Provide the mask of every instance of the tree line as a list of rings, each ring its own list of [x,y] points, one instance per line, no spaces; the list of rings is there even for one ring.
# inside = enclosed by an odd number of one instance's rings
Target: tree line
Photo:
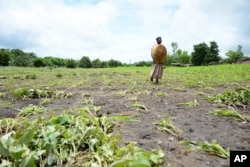
[[[117,60],[112,59],[107,61],[102,61],[99,59],[90,60],[89,56],[82,56],[80,60],[68,59],[59,58],[50,56],[46,57],[39,57],[34,53],[27,53],[19,49],[6,49],[2,48],[0,51],[0,66],[9,66],[32,67],[61,67],[74,68],[78,67],[85,68],[103,68],[110,67],[127,66],[130,64],[124,64]],[[239,44],[236,50],[229,50],[226,54],[227,58],[222,58],[219,54],[219,47],[215,41],[212,41],[208,44],[204,42],[193,46],[193,50],[190,55],[187,51],[182,50],[178,47],[178,43],[174,42],[170,43],[172,48],[171,53],[169,53],[165,62],[165,65],[170,65],[174,63],[184,64],[188,64],[196,66],[224,63],[234,63],[238,60],[244,58],[244,55],[242,51],[242,46]],[[140,61],[133,64],[139,66],[151,66],[153,61]]]
[[[39,57],[37,56],[33,53],[27,53],[19,49],[14,49],[10,50],[1,48],[3,49],[0,49],[0,66],[9,66],[30,67],[61,67],[74,68],[78,67],[85,68],[101,68],[112,67],[116,67],[124,65],[120,61],[112,59],[111,59],[107,61],[102,61],[99,59],[95,59],[91,61],[89,57],[87,56],[82,56],[80,60],[75,60],[71,58],[70,59],[66,59],[49,56],[47,57]]]
[[[244,58],[244,55],[242,51],[242,46],[240,45],[239,44],[236,50],[230,50],[224,54],[228,57],[222,58],[219,54],[219,48],[218,44],[214,41],[212,41],[208,44],[204,42],[197,44],[193,46],[193,50],[190,55],[187,51],[182,50],[178,47],[178,43],[174,42],[171,43],[172,50],[168,49],[168,55],[165,64],[166,66],[176,63],[185,65],[186,64],[197,66],[214,64],[225,63],[235,63],[240,59]],[[135,64],[138,66],[151,66],[153,62],[149,61],[140,61]]]

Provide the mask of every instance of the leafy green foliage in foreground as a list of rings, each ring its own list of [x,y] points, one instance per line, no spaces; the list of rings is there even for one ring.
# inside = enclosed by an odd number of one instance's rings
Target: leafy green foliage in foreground
[[[112,134],[113,123],[114,123],[116,117],[106,117],[105,115],[101,117],[96,117],[84,111],[84,109],[79,109],[79,111],[75,113],[66,112],[62,114],[53,116],[49,118],[40,118],[29,121],[27,118],[21,117],[15,119],[7,118],[0,120],[0,131],[1,135],[0,142],[0,166],[28,166],[30,167],[52,165],[62,166],[111,166],[115,167],[132,166],[158,166],[162,163],[164,155],[162,151],[158,150],[154,152],[147,151],[135,146],[131,143],[122,147],[119,146],[119,142],[120,134]]]
[[[250,101],[250,90],[246,88],[239,88],[235,90],[228,90],[222,93],[211,96],[208,96],[208,101],[215,104],[221,104],[229,106],[234,106],[232,107],[240,106],[245,107]]]
[[[230,158],[230,150],[229,148],[225,149],[214,139],[212,142],[213,143],[210,143],[206,141],[196,141],[184,140],[180,143],[187,146],[189,147],[187,148],[191,148],[198,149],[198,150],[208,152],[209,154],[218,156],[223,158],[228,159]]]

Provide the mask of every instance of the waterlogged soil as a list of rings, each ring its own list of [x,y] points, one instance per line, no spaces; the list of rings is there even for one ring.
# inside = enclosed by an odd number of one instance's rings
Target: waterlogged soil
[[[122,84],[120,88],[104,87],[96,81],[91,88],[87,87],[67,88],[74,96],[71,98],[55,100],[44,106],[48,109],[52,109],[58,113],[75,108],[84,106],[86,102],[91,102],[96,106],[100,106],[101,110],[97,112],[98,117],[104,114],[111,115],[123,115],[130,116],[137,120],[133,122],[122,122],[115,127],[115,131],[120,130],[122,135],[123,141],[122,145],[131,142],[145,149],[149,150],[161,148],[165,155],[163,166],[184,167],[190,166],[195,167],[208,167],[229,166],[229,160],[197,150],[189,150],[184,146],[180,144],[180,141],[187,139],[195,141],[205,141],[212,142],[213,138],[217,140],[219,144],[225,148],[229,148],[232,150],[250,150],[250,123],[239,120],[226,117],[220,117],[209,114],[209,112],[221,107],[208,103],[205,98],[205,96],[223,92],[223,90],[232,89],[235,87],[220,87],[212,89],[185,88],[179,89],[175,89],[164,85],[162,81],[158,84],[153,83],[146,79],[143,84],[143,89],[128,90],[126,86]],[[41,99],[21,99],[12,101],[12,105],[9,107],[1,108],[0,119],[7,117],[15,117],[21,108],[30,104],[38,105]],[[163,119],[164,115],[168,115],[171,119],[174,125],[182,131],[178,136],[174,136],[164,131],[160,131],[154,123]],[[239,113],[250,115],[250,104],[244,108],[236,108]],[[197,100],[199,105],[194,107],[189,107],[181,104],[195,99]],[[139,108],[133,107],[135,103],[141,104],[145,107]],[[157,96],[157,92],[163,92],[167,94],[166,96]],[[61,90],[67,90],[62,87]],[[9,100],[12,98],[8,96]]]

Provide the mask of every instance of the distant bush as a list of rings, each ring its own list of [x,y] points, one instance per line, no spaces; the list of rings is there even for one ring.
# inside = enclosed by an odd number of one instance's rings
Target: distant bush
[[[90,57],[84,56],[80,59],[79,64],[78,66],[82,68],[91,68],[92,66],[91,62],[89,58]]]
[[[77,63],[76,60],[72,59],[67,59],[66,62],[66,67],[69,68],[76,68],[77,67]]]
[[[46,65],[43,58],[39,58],[37,57],[34,61],[33,63],[34,67],[45,67]]]

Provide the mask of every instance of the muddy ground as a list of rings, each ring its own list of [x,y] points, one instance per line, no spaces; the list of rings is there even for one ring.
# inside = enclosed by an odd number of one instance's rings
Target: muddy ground
[[[229,166],[229,160],[224,159],[213,155],[209,155],[205,152],[197,151],[187,151],[186,147],[178,143],[183,139],[208,141],[211,142],[214,138],[224,147],[233,150],[250,150],[250,123],[230,118],[214,116],[208,113],[209,112],[220,107],[209,103],[205,99],[206,95],[220,93],[228,89],[233,89],[233,87],[223,87],[205,90],[196,88],[175,90],[163,85],[163,83],[155,84],[147,80],[145,83],[145,92],[137,91],[126,91],[125,87],[120,89],[104,88],[101,89],[97,82],[92,88],[72,88],[68,91],[72,92],[73,97],[67,99],[55,100],[45,106],[47,108],[54,109],[60,112],[66,109],[83,106],[84,99],[92,98],[94,105],[101,106],[101,111],[98,112],[98,115],[106,114],[109,115],[128,115],[140,121],[136,122],[122,122],[120,125],[124,144],[132,142],[143,148],[150,150],[159,147],[165,152],[165,158],[163,166],[184,167],[190,166],[195,167],[208,167]],[[170,116],[174,125],[183,131],[180,136],[176,137],[163,131],[159,131],[153,123],[160,120],[166,114]],[[15,117],[19,109],[29,104],[39,104],[39,99],[29,99],[24,101],[20,100],[14,101],[11,108],[1,108],[0,119],[6,117]],[[193,107],[188,107],[180,104],[197,98],[199,106]],[[137,102],[144,105],[147,109],[145,110],[132,107],[134,101],[130,99],[136,99]],[[244,108],[237,108],[240,113],[250,115],[250,104]],[[158,91],[167,93],[166,97],[156,96]],[[87,97],[82,95],[88,91]],[[201,90],[204,94],[198,94]]]

